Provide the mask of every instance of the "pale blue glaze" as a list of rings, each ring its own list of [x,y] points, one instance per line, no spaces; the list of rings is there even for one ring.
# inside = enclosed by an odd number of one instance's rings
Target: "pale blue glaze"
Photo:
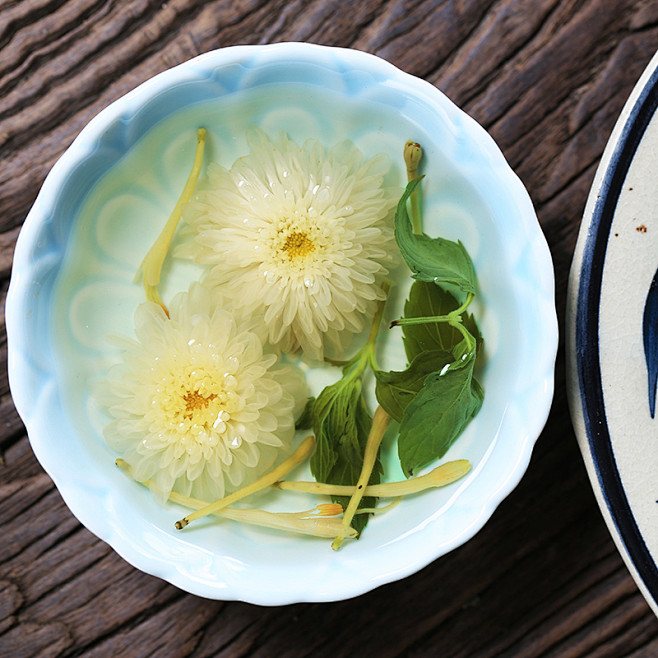
[[[360,52],[301,44],[226,48],[203,56],[157,76],[107,108],[91,121],[51,171],[19,237],[6,310],[11,390],[36,454],[76,516],[131,563],[198,595],[266,604],[344,599],[413,572],[472,537],[521,478],[551,405],[557,335],[551,258],[527,193],[485,131],[434,88],[375,57]],[[361,540],[334,554],[325,543],[227,524],[201,526],[179,534],[172,527],[178,511],[157,506],[147,492],[126,479],[113,465],[114,455],[99,434],[105,417],[94,405],[89,388],[115,355],[105,346],[103,332],[131,333],[133,312],[143,293],[132,281],[135,269],[173,204],[189,168],[198,123],[209,128],[208,158],[227,166],[245,152],[244,129],[254,123],[268,132],[283,128],[297,141],[313,136],[329,145],[347,136],[369,156],[384,150],[395,160],[389,183],[403,187],[401,149],[407,137],[423,143],[428,176],[423,187],[426,232],[463,241],[474,261],[482,289],[474,308],[486,340],[485,365],[480,376],[487,393],[482,411],[446,457],[470,459],[474,471],[460,484],[410,499],[371,524]],[[175,262],[165,272],[164,296],[170,296],[195,276],[194,270]],[[379,352],[383,367],[401,366],[401,345],[389,336]],[[388,313],[396,316],[410,280],[402,276]],[[317,390],[336,376],[336,372],[309,371],[310,385]],[[316,502],[277,499],[264,502],[299,510]],[[388,476],[398,476],[391,463]]]

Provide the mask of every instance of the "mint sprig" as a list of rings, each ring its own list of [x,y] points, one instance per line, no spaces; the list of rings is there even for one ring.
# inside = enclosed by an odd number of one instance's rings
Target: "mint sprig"
[[[475,271],[470,257],[462,243],[439,238],[432,238],[423,233],[418,208],[413,208],[413,224],[406,208],[422,178],[417,177],[409,182],[399,202],[395,219],[395,237],[401,253],[416,280],[412,286],[404,310],[404,316],[391,325],[402,327],[404,345],[409,364],[405,371],[376,372],[376,394],[379,404],[394,418],[399,421],[398,453],[403,471],[407,476],[431,462],[444,456],[482,406],[484,391],[474,375],[475,364],[482,347],[482,338],[473,316],[465,312],[478,291]],[[460,303],[450,291],[465,293],[465,300]]]

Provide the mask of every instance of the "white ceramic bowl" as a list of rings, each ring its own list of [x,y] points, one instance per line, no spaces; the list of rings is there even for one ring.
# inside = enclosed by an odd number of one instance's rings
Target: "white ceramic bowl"
[[[330,601],[354,596],[412,573],[471,538],[521,478],[550,407],[557,340],[553,272],[549,252],[526,191],[486,132],[433,86],[404,73],[379,58],[356,51],[293,43],[267,46],[239,46],[208,53],[154,77],[101,112],[87,126],[50,172],[19,236],[6,308],[11,391],[37,457],[78,519],[133,565],[198,595],[271,605],[302,601]],[[372,520],[362,538],[334,553],[326,540],[295,537],[218,520],[177,532],[172,525],[182,510],[156,504],[145,489],[128,480],[114,465],[115,455],[102,439],[103,416],[91,399],[89,386],[116,357],[104,342],[107,333],[132,333],[134,308],[143,299],[141,287],[132,283],[134,272],[172,207],[188,173],[198,125],[205,125],[209,134],[207,158],[228,166],[245,151],[244,129],[254,123],[269,133],[285,129],[298,143],[311,136],[328,145],[348,137],[368,156],[386,150],[396,162],[390,177],[401,187],[405,181],[400,149],[408,137],[421,142],[425,151],[424,220],[427,233],[462,240],[473,257],[481,289],[474,309],[486,341],[486,360],[480,376],[486,393],[482,410],[444,459],[469,458],[474,469],[459,483],[404,500],[397,508]],[[167,270],[163,295],[168,298],[196,275],[193,268],[176,263]],[[381,359],[395,364],[401,351],[399,337],[385,340]],[[290,500],[273,493],[260,500],[274,509],[292,507]],[[401,477],[391,447],[385,457],[388,480]],[[400,293],[390,306],[388,315],[397,316],[404,297]],[[327,373],[314,373],[310,384],[317,390]]]

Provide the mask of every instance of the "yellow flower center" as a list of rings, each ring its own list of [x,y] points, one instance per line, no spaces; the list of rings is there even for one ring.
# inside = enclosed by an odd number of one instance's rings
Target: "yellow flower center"
[[[305,232],[299,232],[295,231],[288,234],[282,249],[286,254],[289,260],[292,260],[299,257],[304,258],[315,251],[316,247],[314,243]]]
[[[162,363],[166,370],[157,380],[159,384],[153,393],[150,406],[148,422],[174,429],[179,438],[188,444],[195,441],[200,437],[206,442],[211,434],[217,439],[226,433],[231,423],[235,423],[235,415],[239,413],[244,406],[244,401],[238,390],[238,382],[235,376],[227,372],[221,373],[213,364],[206,367],[199,364],[177,367],[169,363]]]
[[[185,412],[183,416],[191,420],[194,416],[194,412],[203,408],[207,409],[210,402],[216,398],[216,394],[212,393],[207,396],[204,396],[197,391],[188,390],[183,397],[183,400],[185,404]]]

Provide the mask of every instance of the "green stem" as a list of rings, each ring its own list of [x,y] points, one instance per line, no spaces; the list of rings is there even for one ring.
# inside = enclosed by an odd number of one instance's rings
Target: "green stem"
[[[405,144],[403,154],[407,172],[407,178],[408,182],[414,180],[418,175],[418,169],[423,153],[420,145],[412,140],[408,140]],[[412,193],[409,200],[413,233],[418,235],[422,233],[422,220],[417,187]]]
[[[476,341],[469,331],[459,322],[448,321],[451,327],[458,329],[466,341],[468,346],[468,352],[472,352],[476,346]]]
[[[324,362],[332,366],[339,367],[344,367],[348,365],[349,361],[333,359],[329,357],[325,356],[324,358]]]
[[[433,316],[411,317],[404,317],[396,320],[391,323],[390,327],[409,325],[415,325],[431,323],[439,323],[446,322],[455,326],[462,321],[461,315],[468,307],[474,298],[474,293],[468,293],[465,302],[458,308],[445,315]]]
[[[391,327],[398,326],[419,325],[421,324],[450,322],[455,320],[455,316],[449,315],[435,316],[411,317],[410,318],[404,317],[394,321],[391,323]],[[456,316],[460,319],[460,316]]]
[[[382,289],[386,296],[385,299],[379,301],[377,309],[373,318],[368,338],[367,345],[374,345],[376,339],[378,335],[381,322],[386,302],[391,285],[387,280],[382,285]]]
[[[459,308],[454,311],[452,311],[450,315],[454,314],[455,316],[460,315],[466,310],[474,298],[474,293],[468,293],[465,301]]]
[[[369,366],[374,370],[377,370],[375,351],[376,345],[376,340],[379,334],[380,326],[385,306],[391,286],[389,282],[385,281],[382,285],[382,289],[386,295],[385,299],[379,301],[375,314],[372,321],[367,341],[361,350],[351,359],[345,365],[344,374],[346,381],[351,381],[363,375],[364,370]]]
[[[422,221],[420,211],[420,206],[418,196],[418,187],[412,193],[410,197],[410,209],[412,221],[412,228],[414,234],[419,235],[422,233]]]

